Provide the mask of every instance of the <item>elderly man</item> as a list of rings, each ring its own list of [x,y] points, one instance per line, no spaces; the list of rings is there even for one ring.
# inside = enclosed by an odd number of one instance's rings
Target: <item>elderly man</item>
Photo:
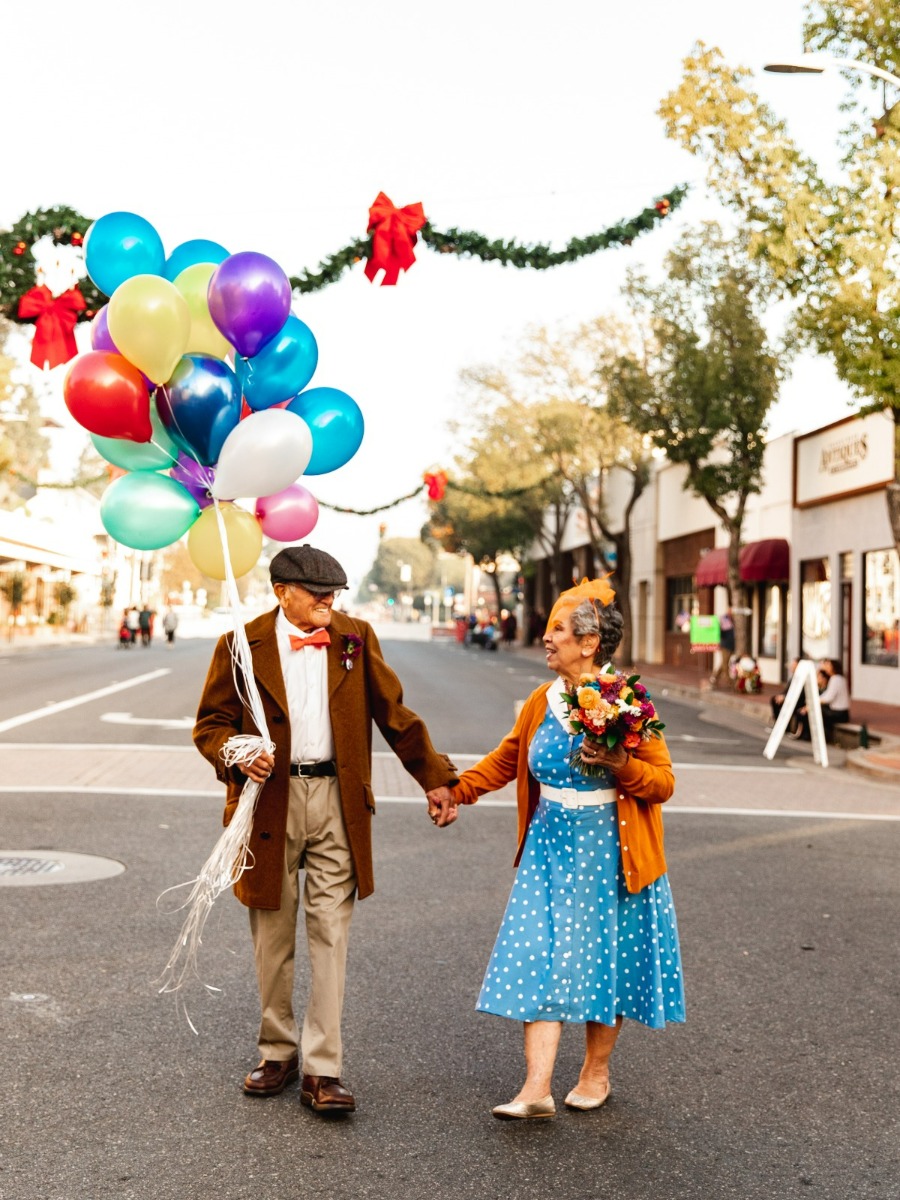
[[[231,821],[246,778],[261,783],[250,842],[252,865],[234,886],[237,897],[248,906],[262,1013],[258,1042],[263,1061],[242,1082],[245,1094],[264,1097],[278,1094],[301,1075],[298,1045],[302,1056],[301,1102],[317,1111],[355,1111],[355,1098],[342,1083],[341,1021],[348,935],[355,895],[364,898],[373,892],[371,750],[373,720],[405,767],[427,794],[429,815],[437,826],[449,825],[457,816],[450,787],[458,780],[449,759],[435,752],[423,721],[402,703],[401,683],[386,663],[374,631],[367,623],[332,611],[336,593],[348,586],[345,573],[336,558],[309,545],[284,549],[273,558],[269,572],[279,606],[246,625],[254,671],[274,749],[228,769],[219,754],[231,736],[258,732],[235,684],[229,634],[217,643],[199,706],[193,741],[227,787],[224,823]],[[300,868],[306,870],[303,896],[310,967],[310,996],[300,1036],[292,1007]]]

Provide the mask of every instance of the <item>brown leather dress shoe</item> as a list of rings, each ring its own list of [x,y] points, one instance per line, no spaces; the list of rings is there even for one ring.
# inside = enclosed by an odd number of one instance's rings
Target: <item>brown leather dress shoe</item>
[[[299,1077],[299,1057],[296,1053],[290,1059],[283,1061],[264,1060],[245,1077],[242,1088],[246,1094],[265,1097],[279,1094],[284,1091],[288,1084],[296,1082]]]
[[[301,1103],[317,1111],[354,1112],[356,1108],[355,1100],[351,1092],[335,1077],[303,1075],[301,1085]]]

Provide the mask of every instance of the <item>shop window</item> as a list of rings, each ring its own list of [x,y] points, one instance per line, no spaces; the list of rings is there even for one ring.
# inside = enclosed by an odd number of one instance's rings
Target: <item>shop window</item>
[[[783,593],[780,585],[765,585],[762,591],[762,619],[760,632],[759,653],[761,657],[778,659],[780,651],[780,637],[782,617],[782,605]]]
[[[832,593],[829,560],[820,558],[801,562],[801,650],[815,661],[828,655],[830,650]]]
[[[667,579],[667,632],[689,633],[690,616],[699,614],[699,602],[695,589],[694,576],[673,576]]]
[[[863,655],[863,662],[870,665],[898,667],[898,639],[900,635],[900,559],[895,549],[865,553],[863,557],[863,572],[865,584],[865,597]]]

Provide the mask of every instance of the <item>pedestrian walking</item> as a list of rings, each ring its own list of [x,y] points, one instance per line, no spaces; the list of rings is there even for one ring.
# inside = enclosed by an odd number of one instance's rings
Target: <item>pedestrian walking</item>
[[[140,627],[140,615],[137,606],[133,605],[126,611],[125,618],[125,622],[130,634],[131,645],[135,644]]]
[[[139,613],[139,626],[142,645],[146,647],[150,647],[152,640],[154,614],[146,604]]]
[[[175,640],[175,635],[178,625],[178,615],[170,606],[166,611],[163,617],[162,625],[166,637],[167,645],[173,645]]]
[[[584,1111],[602,1107],[610,1093],[609,1062],[625,1017],[655,1029],[684,1019],[684,1000],[677,925],[665,860],[660,807],[675,790],[670,756],[663,737],[645,739],[630,753],[620,743],[613,748],[571,736],[565,695],[573,693],[584,675],[611,661],[622,635],[623,619],[613,603],[614,595],[606,580],[594,580],[563,593],[552,610],[543,639],[549,667],[558,677],[529,695],[512,730],[497,749],[461,776],[451,801],[468,804],[516,779],[519,815],[515,881],[478,1000],[477,1010],[523,1022],[526,1080],[512,1101],[493,1108],[493,1116],[504,1119],[548,1118],[556,1114],[550,1085],[563,1024],[585,1025],[585,1055],[577,1082],[564,1099],[567,1107]],[[575,750],[581,753],[578,767],[569,762]]]
[[[235,679],[231,634],[219,639],[202,694],[193,741],[227,786],[225,824],[231,822],[246,778],[261,784],[250,839],[253,868],[243,873],[233,890],[249,912],[262,1014],[258,1038],[262,1062],[243,1079],[244,1093],[258,1097],[275,1096],[302,1074],[301,1102],[316,1111],[353,1112],[357,1103],[341,1079],[343,1068],[341,1023],[349,926],[356,896],[366,898],[374,888],[370,827],[374,804],[371,782],[371,727],[373,721],[428,797],[428,811],[437,826],[449,825],[457,816],[445,785],[457,782],[451,761],[434,750],[423,721],[403,703],[400,681],[387,664],[371,625],[332,610],[336,594],[347,587],[347,576],[336,558],[307,544],[284,549],[271,560],[270,577],[278,603],[275,609],[251,621],[245,628],[266,720],[275,742],[274,754],[261,753],[230,768],[224,765],[221,752],[234,735],[258,734]],[[310,969],[309,997],[301,1034],[294,1016],[293,993],[300,869],[306,870],[303,897]]]

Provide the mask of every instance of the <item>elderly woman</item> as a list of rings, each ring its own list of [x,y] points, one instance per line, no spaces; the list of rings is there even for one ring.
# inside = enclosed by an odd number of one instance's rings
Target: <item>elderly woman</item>
[[[675,786],[669,754],[662,737],[644,740],[632,755],[619,746],[611,750],[570,734],[563,697],[585,671],[611,660],[621,638],[623,623],[606,580],[586,581],[561,595],[551,613],[543,640],[549,667],[558,678],[536,689],[526,700],[514,728],[495,751],[462,775],[453,799],[468,804],[516,779],[518,790],[518,871],[477,1004],[478,1010],[524,1022],[526,1080],[512,1101],[491,1110],[498,1119],[547,1118],[555,1114],[551,1080],[563,1023],[584,1024],[587,1048],[578,1080],[565,1099],[566,1107],[582,1110],[598,1109],[610,1095],[609,1060],[625,1016],[656,1029],[684,1019],[684,999],[676,919],[666,871],[660,805],[670,797]],[[569,763],[570,755],[579,748],[583,762],[606,770],[590,778]]]

